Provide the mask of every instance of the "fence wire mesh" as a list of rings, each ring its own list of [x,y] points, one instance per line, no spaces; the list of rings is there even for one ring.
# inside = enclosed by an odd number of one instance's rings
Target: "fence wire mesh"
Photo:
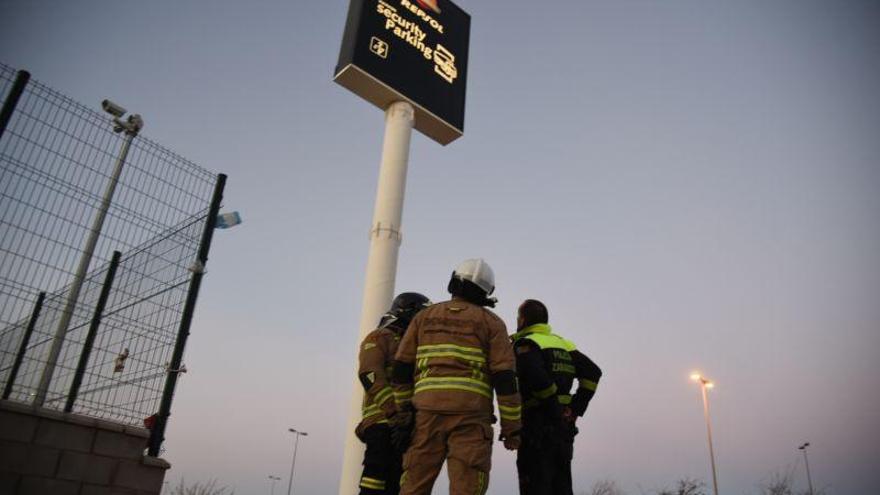
[[[166,375],[179,370],[168,370],[190,278],[217,176],[140,135],[133,140],[86,277],[73,311],[43,407],[63,409],[114,249],[123,253],[85,371],[73,412],[138,426],[157,411]],[[69,294],[78,262],[125,137],[113,131],[110,116],[91,109],[31,79],[27,86],[0,141],[0,358],[0,386],[12,384],[9,399],[28,403],[35,397]],[[11,375],[40,292],[47,292],[15,378]],[[0,95],[6,100],[17,71],[0,63]]]

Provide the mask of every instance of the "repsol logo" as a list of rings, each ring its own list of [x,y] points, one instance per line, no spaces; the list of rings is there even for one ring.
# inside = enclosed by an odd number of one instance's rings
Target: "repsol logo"
[[[420,19],[428,24],[440,33],[444,35],[444,26],[440,23],[424,10],[416,4],[408,0],[401,0],[401,6],[413,13]]]

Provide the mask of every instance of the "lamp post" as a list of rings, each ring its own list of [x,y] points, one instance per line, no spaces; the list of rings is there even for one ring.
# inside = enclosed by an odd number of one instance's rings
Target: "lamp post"
[[[812,495],[814,494],[809,465],[807,453],[807,449],[810,445],[810,442],[806,442],[797,448],[802,451],[804,456],[807,475],[808,478],[809,494]]]
[[[712,432],[709,411],[707,389],[714,388],[714,383],[700,374],[695,372],[691,375],[691,379],[700,384],[702,395],[704,414],[706,422],[711,465],[713,482],[714,494],[718,495],[718,489],[716,468],[713,444],[712,439]]]
[[[291,495],[292,491],[292,483],[294,472],[295,463],[297,451],[299,437],[308,435],[309,434],[289,427],[288,431],[295,435],[295,441],[291,468],[289,481],[289,485],[287,495]]]
[[[269,474],[268,479],[271,480],[271,486],[270,495],[274,495],[274,490],[276,482],[281,480],[281,478],[276,476],[270,475]]]

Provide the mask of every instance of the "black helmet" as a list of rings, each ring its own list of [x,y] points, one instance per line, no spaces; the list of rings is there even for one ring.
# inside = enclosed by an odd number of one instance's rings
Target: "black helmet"
[[[432,304],[430,300],[425,296],[419,293],[411,292],[406,292],[398,295],[393,301],[390,309],[382,318],[380,322],[381,327],[395,326],[403,330],[405,330],[411,320],[418,312]]]

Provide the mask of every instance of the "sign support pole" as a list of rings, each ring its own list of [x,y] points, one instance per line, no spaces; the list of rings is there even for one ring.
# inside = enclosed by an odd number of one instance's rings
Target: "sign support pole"
[[[394,294],[398,255],[401,239],[401,223],[411,136],[414,122],[414,108],[410,103],[400,101],[390,104],[385,113],[385,134],[383,144],[382,158],[370,237],[370,245],[364,289],[358,344],[377,326],[381,317],[390,307]],[[362,384],[354,376],[354,385],[345,432],[345,449],[338,495],[356,495],[359,491],[359,483],[365,446],[354,435],[355,428],[360,421],[363,392]]]

